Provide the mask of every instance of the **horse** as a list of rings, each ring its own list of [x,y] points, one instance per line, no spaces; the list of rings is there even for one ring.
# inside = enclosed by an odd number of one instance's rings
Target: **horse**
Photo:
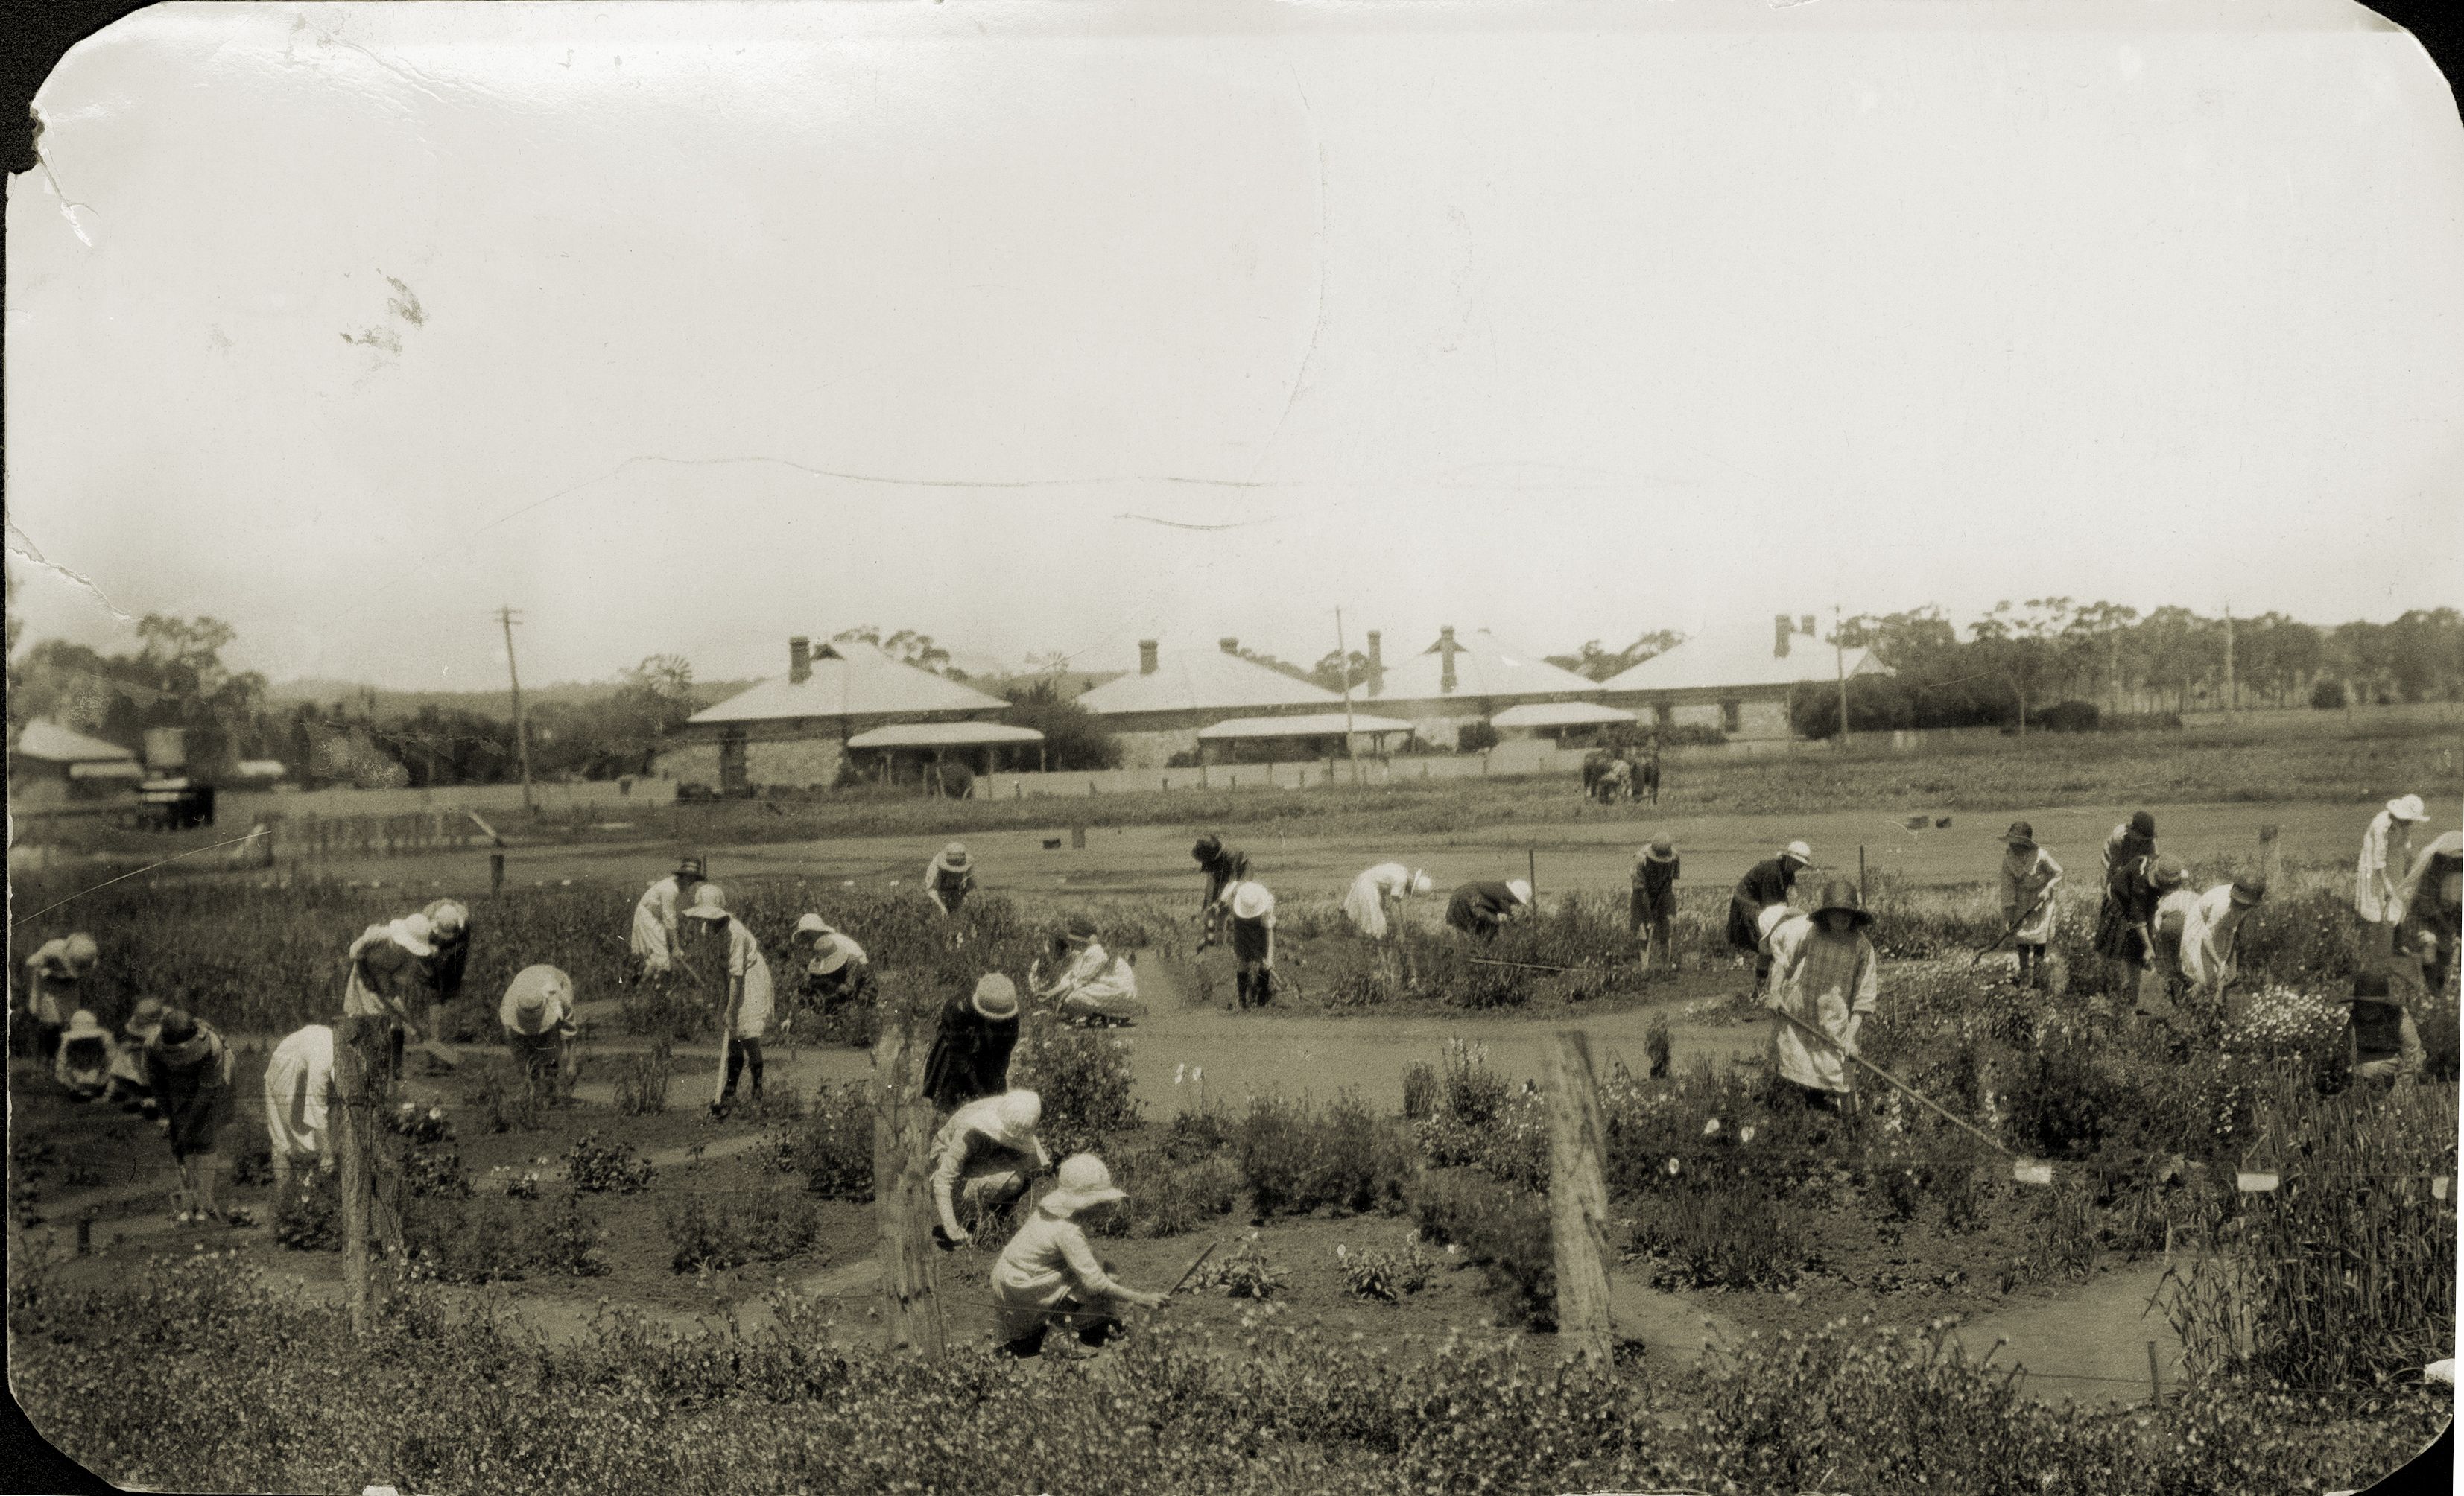
[[[1634,765],[1632,773],[1632,795],[1637,800],[1646,799],[1655,806],[1659,803],[1661,781],[1661,767],[1657,755],[1647,759],[1627,761]]]

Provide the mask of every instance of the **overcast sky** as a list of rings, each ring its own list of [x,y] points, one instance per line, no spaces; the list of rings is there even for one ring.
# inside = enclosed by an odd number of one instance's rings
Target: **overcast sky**
[[[1223,634],[1303,662],[1371,627],[1416,649],[1447,622],[1546,650],[1790,612],[1985,606],[2047,593],[2337,621],[2457,602],[2464,489],[2464,138],[2447,84],[2410,37],[2343,3],[1888,5],[1842,0],[1503,7],[954,4],[161,7],[74,51],[39,96],[45,169],[11,182],[7,346],[9,542],[31,634],[117,645],[124,613],[216,614],[239,627],[238,662],[269,673],[457,689],[502,683],[496,605],[520,606],[526,679],[600,679],[653,651],[684,652],[706,679],[778,671],[788,635],[872,622],[1001,661],[1059,649],[1089,670],[1132,667],[1137,638],[1202,646]]]

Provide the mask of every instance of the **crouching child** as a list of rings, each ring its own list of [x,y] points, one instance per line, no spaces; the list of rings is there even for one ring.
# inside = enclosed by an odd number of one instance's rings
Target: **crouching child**
[[[934,1141],[931,1185],[937,1215],[936,1240],[946,1246],[957,1246],[974,1241],[974,1228],[1025,1194],[1031,1177],[1051,1167],[1051,1159],[1036,1133],[1042,1113],[1039,1094],[1022,1089],[978,1099],[963,1106],[941,1127]]]
[[[1079,1154],[1061,1163],[1055,1187],[1046,1194],[997,1261],[991,1278],[999,1317],[997,1333],[1003,1354],[1023,1357],[1040,1354],[1046,1332],[1056,1325],[1076,1335],[1082,1345],[1100,1348],[1117,1332],[1126,1309],[1160,1305],[1165,1295],[1133,1289],[1114,1280],[1090,1248],[1082,1221],[1095,1210],[1112,1208],[1127,1197],[1113,1185],[1104,1161],[1091,1154]]]

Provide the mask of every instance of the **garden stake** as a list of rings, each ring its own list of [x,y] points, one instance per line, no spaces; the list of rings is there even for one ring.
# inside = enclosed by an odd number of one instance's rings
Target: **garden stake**
[[[2162,1407],[2163,1399],[2156,1342],[2151,1339],[2146,1342],[2152,1406]]]

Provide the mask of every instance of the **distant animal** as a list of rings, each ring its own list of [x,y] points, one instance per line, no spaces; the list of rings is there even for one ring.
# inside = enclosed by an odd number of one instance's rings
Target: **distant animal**
[[[1599,798],[1601,781],[1607,777],[1610,765],[1617,757],[1605,749],[1595,749],[1587,754],[1583,761],[1581,773],[1582,794],[1588,799]]]
[[[1659,757],[1655,756],[1637,761],[1632,780],[1632,792],[1635,800],[1646,799],[1654,805],[1659,804],[1661,782],[1661,768]]]

